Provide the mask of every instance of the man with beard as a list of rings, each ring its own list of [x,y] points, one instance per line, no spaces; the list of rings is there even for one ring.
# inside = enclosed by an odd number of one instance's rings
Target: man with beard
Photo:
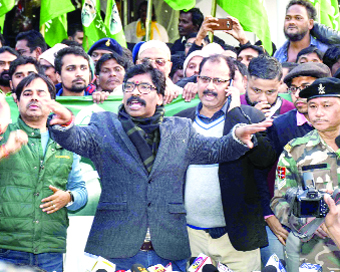
[[[79,47],[67,47],[62,49],[57,52],[54,61],[57,78],[62,84],[62,88],[58,91],[57,96],[81,96],[88,95],[86,92],[86,88],[89,83],[90,78],[89,57],[83,49]]]
[[[282,67],[278,60],[273,57],[271,57],[264,55],[260,55],[260,56],[251,60],[248,69],[249,74],[248,81],[248,87],[245,94],[241,96],[241,103],[250,105],[262,111],[267,118],[275,117],[288,111],[294,108],[293,103],[281,98],[278,94],[278,89],[279,89],[282,76]]]
[[[96,10],[96,0],[85,0],[84,3],[83,8],[82,6],[81,18],[83,26],[88,27],[92,22],[95,19],[97,11]]]
[[[125,75],[123,88],[124,96],[118,115],[111,112],[93,113],[89,125],[80,127],[74,124],[72,113],[57,102],[49,102],[50,108],[55,114],[50,123],[52,137],[64,147],[92,160],[99,174],[102,191],[94,220],[84,252],[104,257],[117,265],[116,270],[129,270],[134,263],[139,263],[146,267],[158,264],[167,265],[171,260],[174,271],[186,271],[186,264],[190,254],[183,199],[184,176],[189,164],[207,164],[235,160],[244,154],[257,138],[253,133],[265,130],[271,121],[248,125],[236,125],[229,134],[220,138],[204,136],[195,132],[189,119],[176,117],[164,117],[163,99],[165,88],[165,77],[163,73],[149,65],[140,64],[130,68]]]
[[[11,95],[10,80],[9,69],[11,62],[15,60],[19,55],[15,50],[10,47],[6,46],[4,46],[0,48],[0,92],[6,94],[6,96],[10,96]]]
[[[286,9],[286,13],[284,25],[284,31],[285,35],[288,40],[284,43],[282,47],[277,50],[274,55],[280,62],[296,62],[297,54],[303,49],[313,45],[323,52],[327,50],[328,46],[317,40],[311,36],[310,31],[314,25],[314,20],[316,20],[317,12],[314,6],[307,0],[291,0],[288,4]]]

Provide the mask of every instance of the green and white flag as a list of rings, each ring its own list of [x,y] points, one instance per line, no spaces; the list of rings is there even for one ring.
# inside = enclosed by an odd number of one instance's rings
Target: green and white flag
[[[83,0],[82,11],[81,16],[84,32],[84,39],[83,46],[86,52],[97,40],[107,37],[114,38],[121,46],[126,47],[126,43],[125,38],[123,31],[121,22],[115,1],[113,0],[107,0],[107,10],[106,14],[105,23],[104,23],[100,14],[100,0]]]
[[[229,1],[221,0],[217,0],[217,4],[230,15],[238,19],[240,23],[245,31],[249,31],[255,33],[262,43],[267,52],[271,55],[272,53],[272,44],[267,13],[262,0],[227,0]]]
[[[0,0],[0,17],[4,15],[8,12],[12,10],[16,3],[16,1],[14,0]]]
[[[323,24],[337,31],[339,31],[339,26],[340,22],[339,17],[339,5],[337,0],[311,0],[317,10],[319,19],[319,23]]]
[[[41,0],[40,23],[40,27],[44,26],[44,37],[47,44],[52,47],[56,44],[61,42],[63,40],[68,38],[67,31],[67,13],[75,10],[75,8],[70,0],[60,0],[56,1],[48,0]]]

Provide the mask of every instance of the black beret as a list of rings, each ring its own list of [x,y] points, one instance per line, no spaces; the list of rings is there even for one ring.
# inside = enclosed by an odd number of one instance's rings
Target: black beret
[[[331,73],[329,67],[322,63],[308,62],[300,64],[298,66],[294,68],[286,75],[284,79],[284,83],[285,83],[290,87],[291,82],[293,78],[303,76],[309,76],[317,78],[330,77]]]
[[[340,97],[340,79],[332,77],[327,77],[323,78],[320,78],[314,81],[311,85],[300,91],[299,96],[302,98],[307,98],[307,100],[309,100],[318,97]]]
[[[123,50],[120,44],[115,40],[111,38],[103,38],[94,43],[91,47],[88,52],[89,55],[91,55],[94,50],[100,49],[107,50],[113,52],[115,52],[121,56],[123,55]]]

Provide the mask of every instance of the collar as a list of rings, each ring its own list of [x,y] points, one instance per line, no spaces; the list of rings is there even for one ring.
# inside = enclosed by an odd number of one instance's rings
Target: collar
[[[205,123],[210,123],[214,121],[222,116],[226,116],[228,107],[228,102],[225,103],[221,109],[214,113],[214,115],[210,118],[205,116],[201,114],[200,113],[201,110],[203,106],[202,102],[200,102],[196,108],[196,113],[195,115],[199,118]]]
[[[283,50],[285,58],[285,61],[287,61],[288,57],[288,48],[290,44],[290,41],[288,40],[284,43],[283,48],[285,50]],[[317,47],[318,42],[317,41],[314,37],[312,37],[311,33],[310,36],[310,45],[308,46],[313,45]]]
[[[322,146],[329,151],[333,153],[335,153],[335,151],[322,139],[320,135],[316,129],[315,129],[310,132],[310,138],[307,144],[308,147],[313,146],[320,145]]]
[[[279,96],[277,96],[277,98],[274,104],[270,106],[269,116],[267,118],[273,117],[277,117],[280,113],[280,110],[283,102],[281,97]]]
[[[36,138],[40,138],[41,136],[40,129],[34,128],[33,128],[29,126],[19,117],[17,123],[20,129],[24,131],[29,136],[27,137]]]
[[[94,91],[90,92],[89,89],[91,89],[92,91],[93,87],[91,87],[96,85],[93,84],[89,84],[85,90],[84,92],[84,96],[91,95],[93,92]],[[63,88],[61,88],[56,94],[56,96],[62,96],[63,92]]]
[[[297,111],[296,112],[297,126],[302,126],[306,123],[311,126],[311,124],[306,118],[303,114]]]

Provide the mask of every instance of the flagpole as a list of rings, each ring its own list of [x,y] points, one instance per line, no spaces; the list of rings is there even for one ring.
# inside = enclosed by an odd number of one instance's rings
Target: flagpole
[[[152,16],[152,0],[148,0],[147,11],[145,25],[146,30],[145,41],[149,41],[150,40],[151,26],[151,20],[150,20]]]
[[[44,38],[45,36],[45,24],[43,24],[40,29],[40,32]]]
[[[217,0],[212,0],[211,12],[211,16],[216,17],[216,12]],[[213,36],[214,36],[213,32],[209,32],[208,36],[209,35],[210,44],[211,43],[213,42]]]

